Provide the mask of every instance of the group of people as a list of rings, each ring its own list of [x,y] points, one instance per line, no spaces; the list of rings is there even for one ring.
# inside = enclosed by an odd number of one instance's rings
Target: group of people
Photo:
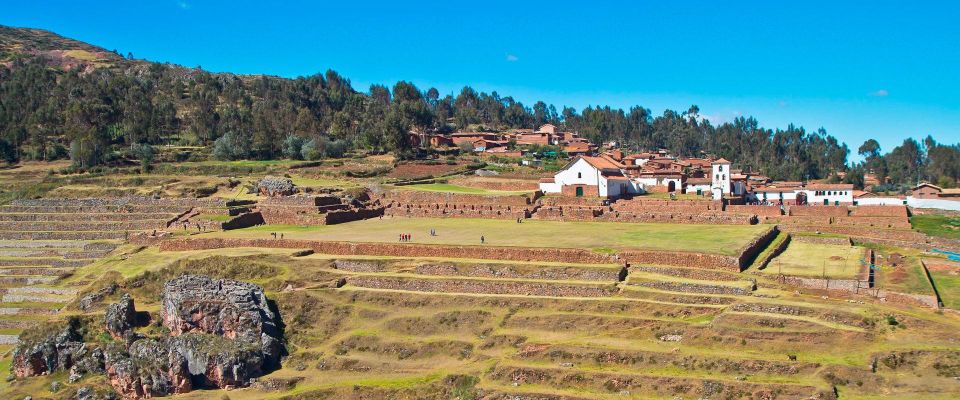
[[[412,236],[411,234],[401,233],[399,236],[399,241],[402,242],[408,242],[412,240]]]
[[[270,234],[272,235],[274,239],[278,239],[278,235],[279,235],[279,239],[283,239],[284,234],[283,233],[279,233],[273,232]]]

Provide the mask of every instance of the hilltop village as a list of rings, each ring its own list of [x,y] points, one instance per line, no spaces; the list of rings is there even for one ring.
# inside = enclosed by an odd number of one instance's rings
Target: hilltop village
[[[0,382],[0,399],[129,400],[163,397],[175,399],[368,400],[804,399],[960,399],[960,194],[954,161],[960,146],[910,139],[884,155],[875,141],[862,145],[863,162],[847,164],[847,146],[822,131],[768,130],[747,118],[713,126],[691,110],[654,117],[645,108],[557,110],[541,102],[529,109],[511,99],[466,88],[456,98],[404,82],[359,93],[336,73],[293,79],[228,74],[147,62],[38,30],[0,27],[0,142],[0,272],[0,363],[8,373]]]

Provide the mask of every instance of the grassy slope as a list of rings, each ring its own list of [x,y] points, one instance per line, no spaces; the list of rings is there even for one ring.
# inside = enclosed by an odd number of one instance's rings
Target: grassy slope
[[[960,216],[955,216],[951,217],[933,214],[927,214],[923,215],[915,215],[909,219],[913,228],[928,235],[944,237],[955,239],[960,239]]]
[[[284,232],[285,238],[296,239],[327,240],[368,242],[396,242],[400,233],[413,234],[414,243],[462,245],[479,245],[481,236],[485,237],[487,245],[501,246],[583,248],[595,249],[624,248],[693,251],[731,255],[767,227],[763,226],[735,225],[640,224],[628,223],[535,221],[529,220],[519,224],[512,220],[474,219],[457,218],[439,219],[384,218],[367,220],[329,226],[300,227],[296,226],[263,226],[216,233],[211,235],[226,237],[261,238],[269,237],[270,232]],[[429,236],[430,229],[436,229],[438,236]]]

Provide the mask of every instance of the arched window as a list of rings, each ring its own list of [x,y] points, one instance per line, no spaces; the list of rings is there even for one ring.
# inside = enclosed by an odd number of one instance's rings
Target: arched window
[[[580,172],[578,172],[578,178],[582,178],[582,173]]]

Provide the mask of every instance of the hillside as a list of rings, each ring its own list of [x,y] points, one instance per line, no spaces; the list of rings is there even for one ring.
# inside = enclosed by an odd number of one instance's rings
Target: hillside
[[[28,58],[42,56],[51,60],[57,68],[66,70],[77,68],[87,71],[96,68],[115,65],[124,61],[122,56],[97,46],[61,36],[49,31],[38,29],[9,27],[0,25],[0,63],[9,67],[14,59],[24,57]]]

